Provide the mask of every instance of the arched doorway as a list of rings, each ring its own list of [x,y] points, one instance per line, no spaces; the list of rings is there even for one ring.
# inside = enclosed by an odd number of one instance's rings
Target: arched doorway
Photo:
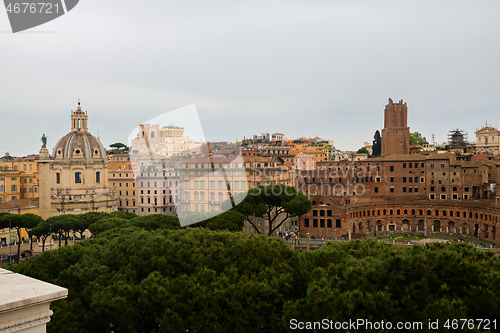
[[[440,232],[441,230],[441,224],[439,220],[435,220],[433,223],[433,231],[436,232]]]
[[[463,224],[462,222],[461,230],[461,234],[468,235],[469,233],[469,228],[467,223],[465,221]]]
[[[456,233],[456,227],[454,222],[453,221],[449,221],[451,222],[448,222],[448,233]]]
[[[402,222],[401,229],[404,232],[411,231],[411,228],[410,223],[408,219],[404,219]]]
[[[479,237],[479,226],[476,222],[476,224],[474,224],[474,229],[473,234],[475,237]]]
[[[488,225],[484,225],[483,228],[484,232],[483,230],[483,238],[488,239],[489,237],[489,227]]]
[[[377,232],[381,232],[384,231],[384,227],[381,221],[379,219],[376,223],[376,230]]]
[[[493,226],[491,228],[491,237],[494,242],[496,238],[496,228],[497,227]]]
[[[359,233],[363,233],[363,222],[359,222],[358,227],[358,231]]]
[[[424,220],[420,219],[419,221],[418,219],[417,226],[417,231],[425,231],[425,225]]]

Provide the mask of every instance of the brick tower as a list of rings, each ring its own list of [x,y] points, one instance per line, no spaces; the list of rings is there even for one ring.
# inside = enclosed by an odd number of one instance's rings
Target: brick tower
[[[402,99],[399,103],[395,103],[389,98],[389,104],[385,106],[384,117],[384,127],[382,130],[382,139],[381,156],[389,156],[395,154],[409,154],[409,145],[410,130],[407,126],[407,105]]]

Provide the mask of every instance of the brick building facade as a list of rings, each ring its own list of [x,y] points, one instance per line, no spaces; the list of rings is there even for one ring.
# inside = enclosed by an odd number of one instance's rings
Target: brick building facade
[[[500,236],[496,231],[500,209],[500,194],[496,185],[500,179],[500,162],[478,159],[471,162],[457,161],[453,153],[436,154],[426,155],[395,155],[356,162],[330,162],[318,163],[316,169],[299,171],[297,177],[298,189],[310,197],[313,202],[312,210],[300,218],[300,231],[303,236],[307,233],[319,237],[323,236],[330,238],[347,235],[349,227],[353,233],[359,233],[416,231],[445,232],[472,235],[500,243]]]

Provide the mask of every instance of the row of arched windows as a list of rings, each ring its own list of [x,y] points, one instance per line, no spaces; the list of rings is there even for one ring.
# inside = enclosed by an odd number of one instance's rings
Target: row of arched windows
[[[379,209],[375,210],[363,210],[349,213],[350,218],[358,218],[374,216],[402,216],[400,215],[408,216],[406,215],[415,216],[436,216],[449,217],[466,218],[484,221],[494,222],[498,222],[498,217],[490,214],[486,214],[474,212],[458,211],[451,210],[427,209],[426,210],[422,209]]]

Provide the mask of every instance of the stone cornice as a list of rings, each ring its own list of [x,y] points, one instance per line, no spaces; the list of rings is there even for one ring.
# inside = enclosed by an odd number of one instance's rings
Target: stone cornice
[[[25,317],[17,319],[4,323],[0,323],[0,333],[10,333],[29,329],[30,328],[46,324],[46,323],[50,322],[50,318],[53,313],[50,309],[48,311]]]

